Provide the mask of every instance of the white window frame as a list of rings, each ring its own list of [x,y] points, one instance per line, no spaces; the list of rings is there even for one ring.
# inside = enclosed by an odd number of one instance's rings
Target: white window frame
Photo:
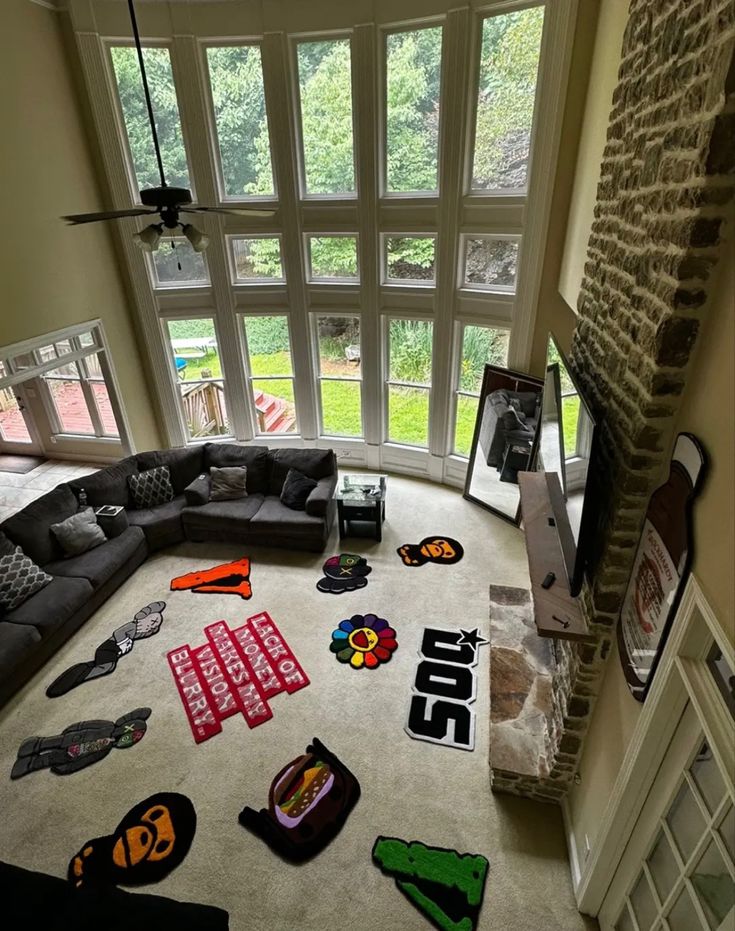
[[[271,311],[245,312],[238,312],[237,316],[238,324],[238,335],[240,342],[240,352],[248,387],[250,416],[253,434],[257,439],[266,438],[270,439],[300,437],[300,413],[297,395],[296,374],[294,362],[294,351],[293,330],[291,316],[287,309],[275,308]],[[256,375],[252,373],[245,321],[256,317],[285,317],[288,331],[292,373],[288,375]],[[293,389],[295,418],[294,431],[286,433],[260,431],[257,414],[253,384],[256,381],[290,381]]]
[[[360,344],[362,348],[362,338],[361,313],[357,311],[312,311],[310,315],[311,320],[312,347],[314,362],[314,369],[317,385],[317,396],[319,411],[319,436],[323,438],[333,438],[349,440],[363,440],[365,431],[364,393],[363,388],[362,365],[362,349],[360,363],[360,374],[353,376],[338,376],[322,375],[321,370],[321,358],[319,342],[319,318],[332,317],[339,319],[349,318],[357,320],[360,331]],[[328,433],[324,426],[324,413],[321,386],[323,381],[330,381],[354,383],[359,385],[360,393],[361,433],[356,435]]]
[[[380,240],[381,286],[386,287],[435,289],[437,277],[437,242],[438,234],[434,232],[421,232],[380,232]],[[410,239],[431,239],[434,243],[434,269],[433,278],[424,280],[414,279],[403,279],[391,278],[388,273],[388,259],[387,252],[389,239],[395,238]]]
[[[470,282],[467,277],[467,251],[469,242],[474,240],[485,241],[504,241],[517,243],[518,247],[517,269],[520,268],[521,261],[522,235],[513,233],[478,233],[462,232],[460,236],[460,249],[459,253],[460,263],[458,278],[461,290],[482,292],[493,294],[515,295],[518,276],[518,269],[516,273],[516,280],[513,285],[501,285]]]
[[[360,270],[360,247],[359,234],[355,232],[333,232],[308,230],[304,232],[303,236],[306,279],[307,284],[330,285],[342,285],[359,286],[361,281]],[[311,242],[312,238],[328,239],[335,238],[354,239],[356,256],[357,272],[356,277],[339,277],[315,276],[312,271]]]
[[[231,282],[232,286],[236,288],[250,288],[256,286],[286,285],[286,280],[284,266],[284,252],[283,237],[280,232],[262,232],[252,233],[248,231],[239,233],[227,233],[225,237]],[[234,253],[235,249],[234,245],[236,240],[257,240],[264,239],[277,240],[279,245],[279,253],[281,269],[281,276],[272,278],[263,277],[253,278],[239,278],[237,274],[236,259]]]

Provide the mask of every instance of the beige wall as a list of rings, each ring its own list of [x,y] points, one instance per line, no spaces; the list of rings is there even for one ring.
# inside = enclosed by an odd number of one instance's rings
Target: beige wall
[[[588,240],[591,229],[602,156],[605,145],[613,92],[617,83],[617,75],[627,14],[630,0],[601,0],[585,107],[567,226],[559,279],[559,292],[568,306],[576,310],[576,303],[584,271]]]
[[[3,298],[0,310],[0,346],[34,337],[72,324],[100,317],[111,348],[112,362],[118,379],[136,449],[160,446],[160,438],[121,277],[115,259],[111,233],[104,223],[70,229],[58,218],[62,215],[103,209],[89,146],[81,118],[61,30],[61,15],[26,0],[3,0],[3,28],[0,34],[0,110],[0,169],[4,230],[0,259]]]

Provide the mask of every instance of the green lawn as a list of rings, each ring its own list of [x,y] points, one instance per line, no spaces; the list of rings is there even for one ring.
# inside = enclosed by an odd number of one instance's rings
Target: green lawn
[[[578,395],[575,395],[562,398],[562,421],[565,453],[565,457],[569,458],[574,456],[576,452],[577,436],[577,426],[579,414],[580,400]]]

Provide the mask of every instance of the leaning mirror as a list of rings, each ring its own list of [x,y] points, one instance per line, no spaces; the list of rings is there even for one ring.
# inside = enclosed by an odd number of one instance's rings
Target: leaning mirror
[[[536,453],[538,430],[542,406],[543,380],[521,373],[491,365],[485,365],[477,416],[465,487],[464,497],[483,506],[516,525],[520,523],[520,499],[517,476],[519,471],[532,471]]]

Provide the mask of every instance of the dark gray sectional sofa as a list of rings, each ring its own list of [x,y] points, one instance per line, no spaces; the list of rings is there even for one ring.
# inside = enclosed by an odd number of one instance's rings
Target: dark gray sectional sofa
[[[185,540],[234,542],[320,552],[325,549],[335,517],[336,505],[333,496],[337,481],[336,458],[332,450],[306,449],[270,449],[266,447],[208,443],[202,446],[139,453],[83,478],[58,486],[0,524],[0,532],[47,572],[53,581],[0,619],[0,705],[7,701],[137,568],[150,552]],[[81,488],[86,494],[89,506],[124,505],[129,527],[95,548],[75,557],[65,558],[49,527],[76,512]],[[187,503],[186,487],[211,466],[247,465],[247,498],[194,505]],[[172,501],[149,509],[134,509],[128,486],[128,476],[160,465],[168,465],[175,497]],[[302,511],[287,508],[278,497],[289,468],[295,468],[317,482]]]

